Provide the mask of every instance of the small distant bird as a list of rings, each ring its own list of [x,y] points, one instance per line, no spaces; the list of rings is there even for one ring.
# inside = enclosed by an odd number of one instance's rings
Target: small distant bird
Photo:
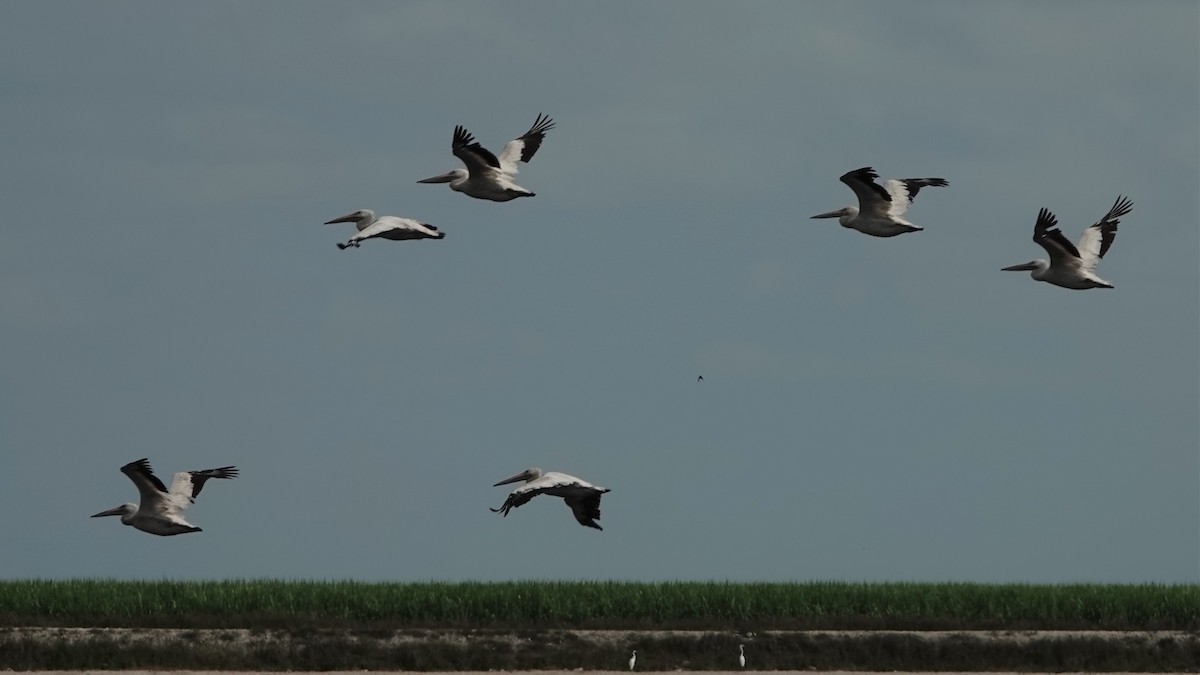
[[[449,183],[450,188],[475,198],[501,202],[505,202],[521,197],[534,197],[535,193],[517,185],[512,178],[519,172],[518,161],[528,163],[540,147],[547,132],[555,126],[555,121],[543,114],[539,114],[531,128],[521,136],[507,143],[498,157],[475,141],[474,136],[461,125],[455,127],[452,142],[452,153],[466,165],[466,169],[454,169],[444,174],[417,181],[421,183]]]
[[[377,218],[373,210],[363,209],[326,222],[326,225],[348,222],[355,222],[358,232],[344,244],[338,242],[337,247],[342,250],[353,247],[357,249],[362,241],[374,238],[382,238],[391,240],[442,239],[446,235],[435,226],[411,219],[392,216],[382,216]]]
[[[525,485],[513,490],[500,508],[489,509],[493,512],[501,513],[506,517],[511,509],[519,507],[538,495],[545,494],[561,497],[571,509],[577,521],[582,525],[600,530],[604,529],[594,521],[600,518],[600,502],[602,494],[607,493],[611,489],[595,486],[574,476],[556,472],[543,473],[541,469],[534,467],[494,484],[496,486],[522,481],[526,481]]]
[[[127,503],[109,510],[98,513],[90,517],[121,516],[122,523],[151,534],[166,536],[203,531],[189,523],[182,517],[182,512],[190,506],[201,491],[206,481],[211,478],[231,479],[239,475],[235,466],[229,466],[206,470],[180,472],[174,475],[170,490],[154,475],[147,458],[143,458],[125,465],[120,470],[131,479],[140,492],[140,504]]]
[[[1132,202],[1123,196],[1119,196],[1110,211],[1101,219],[1084,230],[1076,248],[1057,227],[1057,218],[1045,208],[1040,209],[1034,230],[1033,241],[1043,247],[1050,256],[1050,260],[1036,259],[1027,263],[1006,267],[1001,271],[1031,271],[1031,278],[1070,289],[1081,290],[1096,288],[1113,288],[1114,286],[1096,275],[1093,270],[1114,242],[1120,218],[1131,212]]]
[[[841,209],[812,216],[813,219],[837,217],[842,226],[876,237],[890,237],[905,233],[920,231],[925,229],[900,217],[908,210],[921,187],[947,187],[949,182],[942,178],[916,178],[887,180],[882,187],[874,181],[880,176],[870,167],[864,167],[841,175],[840,180],[851,188],[858,197],[859,207],[848,206]]]
[[[701,375],[697,377],[697,382],[705,380],[704,379],[702,375]]]
[[[744,645],[739,643],[739,659],[738,657],[740,667],[744,668],[746,664],[746,660],[744,652]]]
[[[628,662],[628,667],[630,671],[634,670],[636,662],[637,655],[637,651],[633,650],[630,658]]]

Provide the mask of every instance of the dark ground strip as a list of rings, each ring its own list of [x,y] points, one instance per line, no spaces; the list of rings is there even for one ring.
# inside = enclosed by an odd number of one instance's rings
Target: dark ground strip
[[[1189,632],[1012,632],[814,631],[765,632],[746,634],[695,631],[427,630],[358,632],[342,630],[277,631],[273,630],[188,630],[0,628],[0,670],[111,670],[120,669],[277,671],[366,670],[621,670],[633,648],[638,650],[638,671],[729,670],[736,665],[738,643],[745,643],[749,666],[755,670],[1068,671],[1196,672],[1200,665],[1200,634]]]

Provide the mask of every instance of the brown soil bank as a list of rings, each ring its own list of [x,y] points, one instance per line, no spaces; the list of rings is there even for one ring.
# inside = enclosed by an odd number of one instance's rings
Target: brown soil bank
[[[225,629],[0,628],[0,670],[118,670],[323,671],[372,670],[388,671],[623,670],[631,650],[638,649],[638,671],[728,671],[737,664],[738,644],[745,644],[748,664],[752,670],[979,671],[1197,672],[1200,668],[1200,632],[1168,631],[769,631],[746,633],[697,631],[479,630],[407,630],[393,631]]]

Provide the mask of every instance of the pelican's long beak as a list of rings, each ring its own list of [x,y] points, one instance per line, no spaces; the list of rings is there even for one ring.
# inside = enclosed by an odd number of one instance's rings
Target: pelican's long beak
[[[1003,268],[1001,271],[1030,271],[1036,269],[1036,265],[1032,262],[1028,262]]]
[[[420,183],[424,183],[428,184],[439,183],[447,183],[452,181],[457,175],[453,172],[449,172],[444,174],[417,181]]]
[[[529,471],[523,471],[523,472],[501,481],[494,484],[493,487],[526,480],[530,477]]]
[[[357,212],[346,215],[332,220],[325,223],[326,225],[330,224],[334,224],[346,222],[357,222],[358,218],[356,216]]]
[[[840,209],[838,210],[832,211],[811,216],[811,219],[833,218],[837,218],[843,215],[845,210]]]
[[[116,516],[123,515],[124,506],[119,506],[96,514],[90,517],[94,518],[97,517],[112,516]]]

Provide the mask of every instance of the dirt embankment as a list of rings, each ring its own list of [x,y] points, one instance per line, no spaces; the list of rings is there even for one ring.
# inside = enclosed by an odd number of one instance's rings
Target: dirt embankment
[[[625,670],[631,650],[638,649],[637,670],[660,671],[692,670],[725,671],[737,666],[738,644],[744,644],[750,669],[774,671],[978,671],[1197,672],[1200,667],[1200,633],[1177,631],[777,631],[745,632],[613,630],[427,630],[365,631],[333,630],[66,628],[0,628],[0,670],[120,670],[124,669],[250,671],[364,671]]]

